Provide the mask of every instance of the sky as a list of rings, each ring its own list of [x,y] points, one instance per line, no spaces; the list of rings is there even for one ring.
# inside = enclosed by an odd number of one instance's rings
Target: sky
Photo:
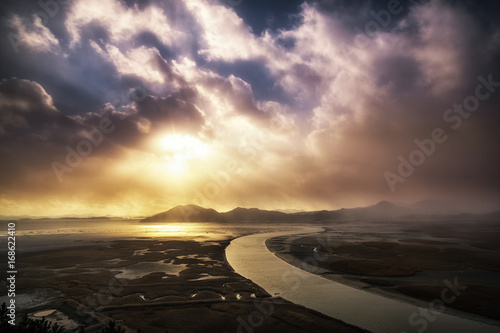
[[[0,215],[62,216],[67,215],[105,215],[134,216],[154,214],[180,204],[195,204],[224,211],[238,206],[285,210],[313,210],[363,206],[385,200],[404,204],[427,199],[451,200],[466,211],[500,210],[500,152],[498,148],[500,111],[500,3],[496,1],[464,1],[228,0],[63,0],[19,1],[3,0],[0,9]]]

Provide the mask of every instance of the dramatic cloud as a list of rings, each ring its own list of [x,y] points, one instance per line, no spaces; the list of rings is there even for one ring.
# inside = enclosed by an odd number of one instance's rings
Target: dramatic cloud
[[[97,26],[103,29],[109,37],[110,42],[115,43],[127,42],[135,38],[140,34],[144,32],[150,32],[157,36],[164,45],[172,45],[184,33],[175,31],[172,26],[173,25],[162,9],[156,6],[149,6],[142,10],[136,8],[127,8],[119,1],[81,0],[73,2],[67,18],[65,24],[71,37],[71,46],[81,42],[81,37],[82,31],[86,26],[91,25]]]
[[[11,42],[16,52],[19,46],[25,46],[36,52],[42,52],[47,53],[59,51],[59,42],[57,39],[47,27],[42,24],[42,19],[38,16],[33,16],[32,22],[26,19],[23,20],[20,16],[14,14],[8,22],[8,24],[17,32],[8,34],[7,36]]]
[[[379,200],[410,201],[440,197],[469,203],[472,209],[495,209],[500,199],[500,153],[497,148],[500,95],[500,25],[492,14],[500,7],[494,0],[475,5],[465,1],[386,2],[307,1],[287,8],[291,11],[270,22],[255,19],[251,12],[222,1],[210,0],[146,1],[84,0],[68,2],[45,22],[33,14],[41,8],[27,6],[22,10],[9,2],[2,32],[11,38],[1,56],[12,65],[1,70],[0,95],[0,203],[4,209],[0,214],[62,215],[76,213],[107,214],[149,214],[181,203],[195,203],[220,209],[247,206],[277,209],[326,209],[369,204]],[[275,8],[262,6],[267,13],[276,12]]]

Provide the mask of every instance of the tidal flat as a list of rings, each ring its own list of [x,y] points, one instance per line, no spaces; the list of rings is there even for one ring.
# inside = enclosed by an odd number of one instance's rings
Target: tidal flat
[[[42,316],[67,328],[69,333],[81,325],[85,325],[85,332],[97,332],[110,321],[114,321],[128,332],[189,332],[248,332],[252,331],[293,332],[321,332],[332,329],[339,332],[363,332],[363,330],[269,294],[251,281],[235,273],[225,259],[225,249],[233,238],[269,229],[280,230],[281,226],[253,225],[177,224],[145,225],[132,221],[120,222],[121,229],[113,234],[108,231],[117,227],[115,222],[80,222],[80,228],[62,231],[58,222],[54,223],[59,227],[37,233],[35,229],[25,230],[20,221],[19,226],[17,263],[18,271],[16,285],[17,319],[26,314],[35,319]],[[6,284],[2,276],[0,290],[2,295],[6,295]]]
[[[267,245],[277,256],[295,266],[324,277],[353,287],[424,307],[434,300],[441,300],[443,291],[449,285],[456,285],[456,293],[451,295],[454,299],[444,308],[445,312],[483,322],[499,325],[500,317],[498,310],[500,306],[500,225],[495,221],[359,221],[326,226],[323,232],[312,235],[279,237],[268,240]]]

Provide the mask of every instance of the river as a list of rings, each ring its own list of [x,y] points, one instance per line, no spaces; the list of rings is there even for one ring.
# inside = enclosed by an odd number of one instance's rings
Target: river
[[[294,303],[299,304],[345,322],[368,330],[377,333],[411,333],[415,332],[438,333],[447,332],[462,333],[485,333],[500,332],[500,327],[495,326],[439,312],[433,312],[408,303],[374,294],[338,283],[307,272],[289,264],[277,257],[266,248],[265,241],[270,238],[295,234],[307,234],[321,232],[324,228],[316,227],[310,227],[285,231],[255,234],[238,238],[232,241],[226,250],[226,257],[229,263],[237,273],[253,281],[272,295],[278,295]]]

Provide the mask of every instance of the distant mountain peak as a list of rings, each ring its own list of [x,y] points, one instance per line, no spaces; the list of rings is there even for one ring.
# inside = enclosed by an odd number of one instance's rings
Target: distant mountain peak
[[[233,212],[237,212],[242,211],[240,212],[251,211],[260,211],[260,209],[256,208],[247,208],[241,207],[237,207],[230,211]]]
[[[162,221],[169,222],[213,222],[218,220],[218,216],[220,213],[213,209],[209,209],[192,204],[187,205],[179,205],[174,207],[169,210],[144,219],[143,221],[148,222],[158,222]]]
[[[398,206],[393,203],[385,200],[383,200],[379,202],[375,205],[373,206],[377,207],[386,208],[396,207]]]
[[[267,212],[271,212],[282,213],[280,212],[274,211],[270,211],[264,210],[257,208],[250,208],[238,207],[226,213],[252,213]]]
[[[374,205],[366,207],[350,208],[345,208],[330,211],[326,210],[320,211],[287,213],[276,211],[263,210],[256,208],[247,208],[239,207],[227,212],[221,213],[213,209],[201,207],[193,204],[175,206],[169,210],[141,220],[147,222],[252,222],[258,223],[265,222],[297,222],[301,223],[318,222],[329,222],[351,220],[387,220],[403,218],[412,218],[430,216],[435,219],[438,216],[445,216],[448,218],[456,210],[455,206],[449,202],[445,202],[437,200],[426,200],[410,205],[401,205],[395,204],[389,201],[383,200]],[[490,214],[494,218],[498,212]]]
[[[196,205],[192,204],[188,204],[186,205],[179,205],[172,208],[168,211],[183,209],[192,209],[201,210],[205,210],[206,208]]]

